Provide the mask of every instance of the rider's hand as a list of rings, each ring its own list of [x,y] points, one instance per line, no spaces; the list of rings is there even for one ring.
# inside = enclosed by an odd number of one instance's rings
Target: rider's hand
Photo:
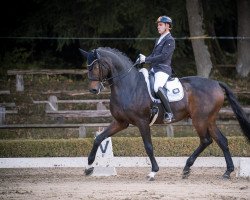
[[[143,54],[139,54],[138,59],[137,57],[136,63],[140,64],[145,63],[145,58],[146,58]]]

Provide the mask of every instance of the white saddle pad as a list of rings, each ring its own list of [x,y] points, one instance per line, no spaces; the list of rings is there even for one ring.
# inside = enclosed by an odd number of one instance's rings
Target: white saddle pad
[[[171,102],[180,101],[184,96],[184,91],[181,83],[178,78],[174,78],[173,80],[167,82],[165,86],[168,92],[167,93],[167,95],[170,103]],[[153,102],[160,103],[160,100],[153,97],[151,93],[149,79],[149,74],[147,69],[145,68],[143,68],[139,70],[144,75],[148,90],[148,92]]]

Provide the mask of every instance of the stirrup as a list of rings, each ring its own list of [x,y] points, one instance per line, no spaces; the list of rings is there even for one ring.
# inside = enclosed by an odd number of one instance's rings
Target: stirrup
[[[174,117],[172,113],[170,113],[166,112],[164,116],[164,122],[167,123],[171,123],[174,119]]]

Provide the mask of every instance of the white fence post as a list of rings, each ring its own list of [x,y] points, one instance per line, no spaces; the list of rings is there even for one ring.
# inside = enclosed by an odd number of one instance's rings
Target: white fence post
[[[52,95],[48,97],[50,98],[48,100],[49,102],[50,103],[46,104],[46,112],[49,111],[58,111],[58,105],[57,101],[58,101],[56,96]]]
[[[5,115],[6,111],[5,107],[0,107],[0,125],[4,125],[5,123]]]
[[[25,91],[24,90],[24,84],[23,75],[18,75],[17,73],[16,78],[16,91],[21,92]]]
[[[174,137],[174,128],[172,124],[168,124],[170,125],[167,125],[166,129],[167,135],[167,137]]]
[[[85,138],[86,136],[86,127],[84,126],[80,126],[79,129],[79,138]]]

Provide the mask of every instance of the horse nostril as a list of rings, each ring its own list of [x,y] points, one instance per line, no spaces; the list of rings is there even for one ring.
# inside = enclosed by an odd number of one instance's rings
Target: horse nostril
[[[98,90],[96,89],[89,89],[90,92],[94,94],[97,94],[98,92]]]

